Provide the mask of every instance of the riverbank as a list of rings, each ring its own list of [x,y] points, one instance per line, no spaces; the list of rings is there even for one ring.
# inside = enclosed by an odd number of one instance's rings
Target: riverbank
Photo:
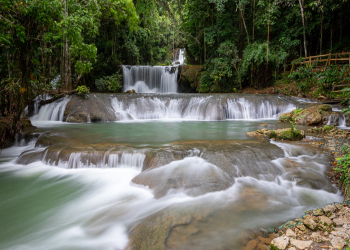
[[[287,222],[275,228],[267,228],[263,229],[259,232],[257,238],[253,233],[250,237],[250,239],[247,243],[245,250],[255,250],[253,249],[265,250],[269,249],[274,250],[282,250],[287,249],[291,250],[306,249],[348,249],[350,234],[350,211],[349,198],[347,190],[348,188],[340,178],[341,174],[336,170],[337,164],[336,160],[344,156],[345,152],[344,147],[349,147],[350,139],[348,139],[348,132],[341,133],[342,130],[333,128],[332,132],[324,133],[324,129],[314,128],[304,132],[309,135],[300,142],[315,147],[323,149],[323,154],[331,156],[333,160],[330,163],[330,169],[327,173],[328,178],[332,179],[332,184],[338,187],[344,196],[344,203],[339,203],[328,204],[325,199],[325,206],[312,210],[307,210],[303,216]],[[310,136],[311,133],[316,131],[319,133],[314,136]]]

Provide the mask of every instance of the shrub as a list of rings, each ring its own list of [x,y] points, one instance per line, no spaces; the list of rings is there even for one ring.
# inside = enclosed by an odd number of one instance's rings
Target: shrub
[[[88,94],[89,94],[89,88],[88,88],[84,85],[80,86],[78,86],[76,90],[77,91],[79,96],[84,96]]]
[[[117,73],[111,76],[106,76],[95,81],[95,85],[99,91],[103,92],[107,91],[112,92],[119,92],[122,90],[122,86],[121,82],[122,80],[122,76],[119,74]]]

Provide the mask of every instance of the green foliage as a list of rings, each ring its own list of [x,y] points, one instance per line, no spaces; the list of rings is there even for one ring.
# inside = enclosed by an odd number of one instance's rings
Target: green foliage
[[[337,128],[333,125],[325,125],[323,128],[324,132],[327,133],[331,130],[334,129],[335,129]]]
[[[78,86],[76,90],[78,93],[78,95],[83,96],[85,96],[90,93],[90,89],[84,85],[80,86]]]
[[[342,113],[346,114],[350,112],[350,106],[348,106],[348,107],[342,110]]]
[[[335,169],[337,173],[340,173],[340,178],[346,186],[347,185],[349,184],[349,173],[350,159],[350,155],[348,149],[346,153],[343,157],[337,159],[337,166]]]
[[[122,76],[119,74],[117,73],[111,76],[106,76],[102,78],[96,80],[95,83],[96,86],[99,91],[103,92],[107,91],[112,92],[121,92],[122,88],[122,83],[121,85]]]
[[[294,110],[294,114],[298,115],[298,114],[302,112],[303,108],[298,108],[300,109],[297,108]]]

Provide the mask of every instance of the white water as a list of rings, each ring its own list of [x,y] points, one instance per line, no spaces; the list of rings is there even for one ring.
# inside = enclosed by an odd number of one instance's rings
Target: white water
[[[178,55],[173,62],[172,61],[173,66],[179,65],[183,65],[186,63],[184,63],[186,58],[185,57],[185,49],[179,49],[179,53]]]
[[[37,115],[34,116],[30,119],[33,121],[63,121],[64,113],[67,104],[70,99],[71,98],[67,97],[66,98],[60,99],[52,103],[44,105],[45,106],[41,107]]]
[[[107,169],[88,168],[84,169],[65,169],[65,163],[60,163],[59,168],[50,166],[40,162],[33,163],[25,166],[15,164],[14,161],[0,164],[0,173],[7,176],[17,183],[23,180],[30,181],[30,188],[22,189],[21,193],[16,194],[3,201],[6,206],[29,211],[40,209],[40,204],[48,207],[41,213],[29,214],[20,222],[27,226],[22,233],[0,242],[0,248],[13,250],[80,249],[99,249],[103,250],[118,249],[124,249],[127,245],[129,240],[128,235],[134,226],[147,217],[165,208],[170,208],[174,205],[182,205],[183,209],[193,208],[199,214],[209,208],[221,209],[227,207],[231,213],[218,225],[210,222],[223,219],[213,211],[207,221],[201,222],[204,230],[223,234],[223,238],[207,237],[198,242],[204,248],[210,249],[217,244],[222,244],[224,239],[239,238],[239,234],[232,234],[232,228],[236,230],[256,229],[293,218],[298,217],[307,209],[314,208],[332,202],[342,202],[341,193],[333,193],[320,189],[313,189],[298,185],[298,181],[304,176],[296,177],[292,171],[293,179],[288,174],[290,167],[285,165],[287,161],[283,158],[273,160],[271,164],[277,164],[282,170],[282,175],[257,179],[247,176],[236,178],[234,184],[224,191],[212,192],[192,198],[180,190],[177,192],[171,191],[165,196],[157,200],[150,189],[132,184],[132,179],[140,173],[140,169],[136,167],[138,163],[125,156],[125,161],[117,159],[115,162],[122,163],[124,167]],[[190,157],[176,161],[152,171],[164,179],[175,173],[183,173],[185,179],[190,177],[186,175],[204,174],[210,169],[225,175],[218,167],[198,157]],[[284,150],[289,162],[294,160],[303,171],[305,175],[311,172],[322,177],[325,166],[316,162],[318,155],[301,155],[294,151],[299,147],[281,143],[275,143]],[[6,230],[16,232],[18,224],[6,224]],[[42,196],[46,189],[55,190],[47,193],[44,201]],[[10,152],[18,152],[24,149],[14,147]],[[254,209],[251,213],[245,214],[241,211],[248,211]],[[240,205],[241,198],[246,201]],[[244,205],[249,199],[252,203]],[[54,206],[49,205],[53,202],[58,204]],[[109,158],[108,162],[114,162]],[[183,166],[189,166],[188,170]],[[231,228],[228,232],[225,228]],[[41,202],[37,203],[38,198]]]
[[[123,66],[123,92],[134,89],[138,93],[177,93],[177,68],[173,69],[174,73],[171,73],[172,67],[154,66]]]
[[[202,96],[204,97],[178,98],[163,98],[153,97],[155,98],[146,97],[135,98],[128,100],[116,97],[112,99],[111,104],[119,121],[133,120],[164,119],[206,120],[246,119],[244,120],[259,119],[277,119],[280,114],[295,109],[295,105],[291,103],[282,104],[277,106],[268,100],[252,102],[249,100],[244,98],[230,99],[224,100],[215,98],[212,96]]]
[[[261,101],[260,103],[256,104],[248,101],[243,98],[239,98],[238,100],[230,100],[230,98],[227,102],[227,119],[247,119],[245,120],[255,119],[278,118],[278,115],[284,113],[289,112],[295,109],[295,105],[291,104],[276,106],[272,104],[268,101]]]

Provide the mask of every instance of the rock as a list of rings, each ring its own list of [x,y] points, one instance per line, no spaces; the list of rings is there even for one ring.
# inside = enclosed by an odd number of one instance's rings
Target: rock
[[[306,218],[303,222],[305,226],[313,230],[316,230],[318,225],[317,224],[314,220],[310,218]]]
[[[295,238],[296,236],[295,231],[294,233],[291,229],[287,229],[286,234],[287,237],[291,238]]]
[[[330,205],[326,206],[323,210],[326,214],[330,213],[334,213],[337,208],[335,206],[331,206]]]
[[[328,215],[327,216],[332,220],[337,216],[333,213],[332,213]]]
[[[131,90],[129,90],[124,93],[135,93],[137,92],[133,89]]]
[[[340,210],[343,209],[343,205],[339,204],[335,204],[336,209]]]
[[[257,247],[258,250],[269,250],[269,247],[266,245],[262,243],[259,243]]]
[[[328,231],[333,225],[333,224],[332,220],[325,216],[320,216],[319,219],[318,225],[322,228],[320,229],[326,230]]]
[[[346,244],[342,238],[338,237],[332,237],[334,238],[330,240],[332,241],[330,241],[333,247],[337,249],[342,249],[345,245]]]
[[[301,231],[305,231],[306,229],[307,228],[303,225],[305,224],[298,224],[296,227]]]
[[[324,215],[324,213],[322,209],[320,208],[316,209],[313,213],[315,216],[319,216]]]
[[[258,241],[256,240],[250,240],[245,248],[245,250],[254,250],[258,243]]]
[[[282,250],[286,249],[287,245],[288,247],[289,242],[289,238],[287,236],[283,236],[281,237],[280,237],[273,239],[270,246],[271,248],[271,250]]]
[[[318,232],[313,232],[311,235],[311,239],[315,242],[319,243],[325,241],[323,236]]]
[[[314,241],[306,241],[291,239],[290,241],[291,245],[293,245],[299,249],[304,249],[310,247],[313,242]]]
[[[332,110],[331,106],[327,105],[320,105],[316,104],[304,109],[297,113],[295,113],[296,109],[291,112],[282,114],[279,119],[279,122],[288,122],[294,119],[295,119],[297,125],[321,125],[322,123],[327,124],[328,122],[328,118],[332,111]]]
[[[277,140],[287,140],[294,141],[303,139],[305,136],[305,132],[303,131],[295,130],[293,133],[290,128],[284,128],[286,129],[271,130],[263,129],[246,133],[247,136],[256,137],[265,136],[270,139],[273,138]]]
[[[331,234],[337,236],[337,237],[341,237],[343,239],[347,240],[349,239],[349,235],[343,231],[337,230],[339,231],[332,231]]]
[[[258,239],[262,242],[269,245],[271,244],[272,239],[268,238],[266,238],[259,236]]]

